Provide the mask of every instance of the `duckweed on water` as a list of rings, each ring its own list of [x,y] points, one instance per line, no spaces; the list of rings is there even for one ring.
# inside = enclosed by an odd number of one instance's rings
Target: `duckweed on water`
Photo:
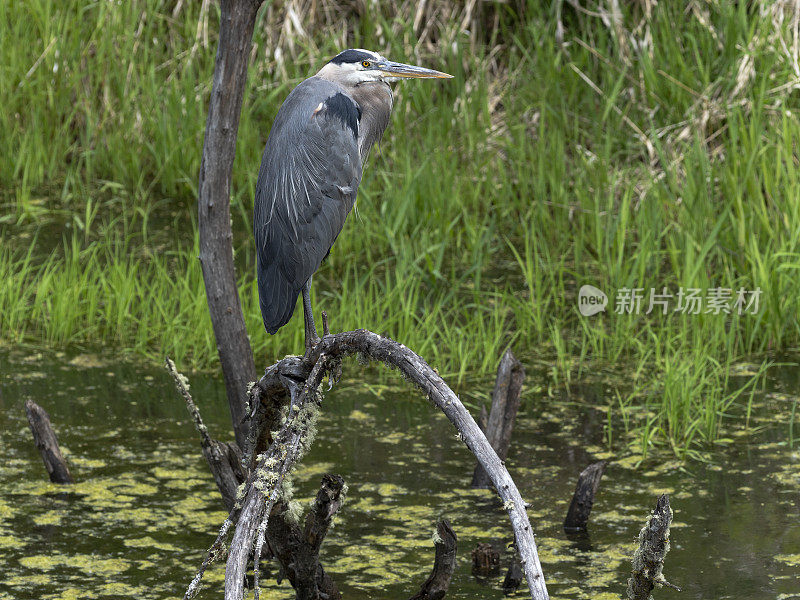
[[[171,544],[159,542],[149,536],[139,538],[127,539],[123,542],[125,546],[133,548],[150,548],[176,553],[181,551],[180,548]]]
[[[69,362],[69,366],[82,369],[93,368],[105,368],[110,364],[109,359],[100,357],[100,356],[93,354],[81,354],[73,357]]]
[[[40,527],[51,525],[54,526],[58,526],[62,524],[62,519],[66,516],[66,512],[62,510],[55,510],[35,516],[33,519],[34,524]]]
[[[792,555],[777,555],[774,559],[785,564],[789,566],[800,567],[800,554],[796,554]]]
[[[370,423],[373,419],[371,416],[360,410],[354,410],[350,412],[349,418],[355,421],[363,423]]]
[[[76,569],[90,576],[99,576],[105,578],[109,578],[117,576],[131,567],[131,562],[123,559],[105,559],[92,555],[71,554],[69,555],[55,554],[35,555],[23,557],[19,561],[22,566],[35,571],[50,571],[57,568]]]
[[[636,532],[657,491],[671,489],[680,523],[673,536],[675,546],[668,559],[671,575],[696,597],[729,597],[734,600],[799,595],[796,574],[800,537],[792,530],[800,481],[773,473],[794,473],[798,451],[788,449],[775,420],[757,435],[738,437],[715,460],[726,467],[720,471],[705,463],[689,465],[667,454],[652,453],[647,459],[603,444],[606,414],[578,401],[572,408],[553,408],[547,399],[527,398],[520,412],[507,465],[527,500],[552,598],[576,600],[619,597],[628,576]],[[0,561],[9,567],[0,591],[20,600],[32,588],[37,598],[95,598],[99,596],[171,598],[179,596],[225,516],[215,486],[200,456],[195,433],[169,381],[157,378],[146,392],[134,385],[129,393],[109,384],[105,370],[91,369],[62,384],[91,387],[77,416],[70,395],[54,397],[48,409],[62,439],[82,462],[80,482],[68,489],[46,483],[44,470],[32,445],[18,400],[36,393],[39,383],[24,377],[12,380],[4,375],[1,409],[9,427],[0,431],[0,444],[7,450],[8,465],[0,465],[0,514],[4,535],[0,540]],[[368,600],[409,596],[429,574],[433,552],[429,534],[439,516],[447,515],[459,539],[459,561],[450,594],[454,600],[499,599],[501,577],[475,580],[469,572],[469,551],[480,541],[505,549],[511,536],[502,504],[492,491],[466,488],[475,461],[451,435],[451,425],[408,390],[385,392],[385,402],[373,403],[351,383],[345,392],[328,393],[319,421],[320,436],[294,476],[296,498],[305,508],[316,492],[321,472],[341,473],[350,485],[350,494],[324,544],[323,560],[349,599]],[[610,460],[592,515],[588,539],[568,539],[560,528],[578,471],[601,455]],[[229,417],[220,388],[217,413],[207,401],[209,430],[227,432]],[[225,565],[213,566],[200,598],[218,598]],[[269,577],[264,598],[285,600],[292,592]],[[712,553],[720,558],[712,571],[697,579],[697,560]],[[196,393],[213,398],[199,377],[194,386]],[[757,526],[764,534],[753,548],[750,533]],[[357,410],[368,417],[368,427],[350,417]],[[739,565],[756,564],[758,569],[742,575]],[[753,417],[772,407],[767,399]],[[70,375],[57,370],[56,378]]]

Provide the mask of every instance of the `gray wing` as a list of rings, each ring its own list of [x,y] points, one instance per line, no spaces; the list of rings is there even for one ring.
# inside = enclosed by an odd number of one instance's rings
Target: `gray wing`
[[[257,251],[257,271],[260,306],[266,331],[273,334],[291,319],[299,293],[327,255],[354,204],[362,171],[357,138],[360,113],[358,106],[338,85],[312,76],[291,92],[277,114],[264,151],[255,194],[254,233]]]

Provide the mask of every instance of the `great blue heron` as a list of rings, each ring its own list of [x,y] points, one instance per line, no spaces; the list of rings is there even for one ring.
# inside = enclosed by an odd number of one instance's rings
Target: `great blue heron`
[[[255,193],[254,219],[259,297],[264,326],[271,335],[288,322],[294,311],[298,296],[302,291],[307,351],[318,339],[310,302],[311,278],[328,254],[355,202],[364,163],[373,144],[380,139],[389,122],[393,101],[389,82],[405,78],[451,78],[442,72],[390,61],[375,52],[351,48],[337,55],[313,76],[303,81],[289,94],[277,114],[265,147]]]

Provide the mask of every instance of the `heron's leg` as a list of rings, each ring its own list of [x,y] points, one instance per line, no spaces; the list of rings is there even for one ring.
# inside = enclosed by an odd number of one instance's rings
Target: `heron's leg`
[[[309,278],[302,291],[304,312],[305,334],[305,343],[306,351],[310,350],[319,340],[314,320],[310,297],[310,293],[312,278]]]

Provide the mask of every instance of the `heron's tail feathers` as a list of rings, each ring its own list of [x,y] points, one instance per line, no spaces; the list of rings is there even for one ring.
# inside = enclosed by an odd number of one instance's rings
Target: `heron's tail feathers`
[[[258,269],[258,278],[259,300],[264,326],[268,333],[274,334],[291,319],[301,290],[296,290],[283,276],[277,266],[273,264],[264,269]]]

